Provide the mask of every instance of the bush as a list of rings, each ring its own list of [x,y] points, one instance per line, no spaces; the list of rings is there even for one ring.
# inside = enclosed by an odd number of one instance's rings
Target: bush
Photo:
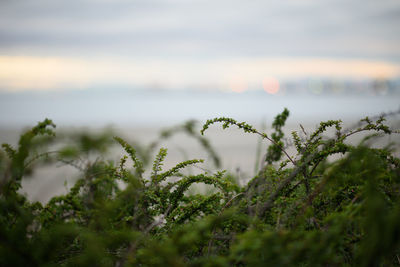
[[[329,266],[344,265],[353,266],[391,266],[400,264],[400,160],[394,155],[393,146],[378,148],[369,146],[377,133],[387,135],[399,133],[386,125],[384,117],[363,119],[356,128],[344,130],[340,120],[322,122],[313,133],[307,133],[302,127],[302,133],[292,132],[292,140],[297,154],[289,156],[282,129],[290,112],[286,109],[272,122],[273,133],[269,135],[244,122],[238,122],[230,118],[218,118],[206,121],[200,134],[196,131],[194,122],[163,132],[160,139],[166,138],[179,131],[183,131],[197,139],[211,156],[218,168],[221,161],[203,134],[212,124],[221,123],[224,129],[233,125],[270,142],[262,169],[247,185],[240,187],[233,176],[224,171],[208,172],[192,175],[181,172],[185,168],[203,161],[199,159],[187,160],[168,170],[163,170],[163,162],[167,155],[167,149],[162,148],[151,162],[152,151],[159,145],[159,140],[148,147],[134,146],[119,137],[113,138],[127,153],[118,162],[90,159],[90,153],[104,153],[111,144],[108,136],[78,135],[71,139],[74,143],[61,146],[55,153],[49,150],[50,145],[54,147],[55,125],[48,118],[22,135],[16,148],[4,143],[0,152],[0,266],[31,266],[40,265],[53,266],[220,266]],[[29,201],[20,191],[21,181],[40,163],[53,164],[59,162],[76,166],[82,173],[67,194],[53,197],[47,204]],[[187,189],[196,183],[208,184],[215,189],[207,194],[190,194]],[[364,138],[359,145],[350,145],[347,138],[360,132],[375,133]],[[334,128],[334,137],[324,136],[328,128]],[[335,160],[327,160],[331,155],[342,155]]]

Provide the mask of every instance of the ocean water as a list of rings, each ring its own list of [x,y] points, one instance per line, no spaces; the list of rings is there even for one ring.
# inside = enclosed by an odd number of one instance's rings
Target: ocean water
[[[315,123],[321,120],[335,119],[350,120],[356,120],[366,116],[374,115],[400,109],[400,94],[392,95],[348,95],[344,94],[336,95],[308,95],[304,94],[282,95],[269,95],[264,92],[235,93],[213,92],[163,91],[92,90],[83,91],[47,92],[0,93],[0,128],[34,125],[38,121],[48,118],[52,119],[57,125],[100,127],[108,125],[123,127],[141,127],[168,126],[182,122],[189,119],[195,119],[201,121],[219,116],[232,117],[238,120],[245,120],[252,123],[258,123],[264,120],[271,121],[275,115],[287,107],[291,113],[289,122],[304,123]]]

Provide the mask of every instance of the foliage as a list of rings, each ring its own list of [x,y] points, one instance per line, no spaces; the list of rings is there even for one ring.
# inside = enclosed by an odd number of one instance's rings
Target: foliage
[[[208,120],[199,134],[195,131],[194,121],[166,131],[147,148],[136,146],[119,137],[81,135],[74,138],[72,144],[63,144],[55,151],[50,150],[55,141],[54,124],[48,118],[22,135],[16,148],[4,143],[0,155],[0,266],[7,266],[270,266],[394,266],[400,264],[400,160],[395,154],[394,146],[379,148],[367,145],[376,139],[376,135],[368,135],[357,145],[350,144],[347,139],[355,134],[372,132],[387,135],[398,133],[385,124],[385,116],[363,119],[356,128],[344,129],[340,120],[322,121],[314,132],[308,134],[301,125],[302,133],[292,132],[292,139],[296,153],[290,156],[284,141],[283,127],[290,113],[286,108],[272,123],[273,133],[269,135],[246,123],[223,117]],[[247,133],[255,134],[270,143],[264,159],[265,163],[256,176],[243,187],[238,186],[226,171],[186,174],[182,171],[189,166],[202,163],[201,159],[185,160],[167,171],[162,168],[168,151],[161,147],[151,162],[150,155],[162,140],[182,130],[198,140],[208,152],[216,167],[221,161],[206,138],[202,136],[209,127],[220,122],[223,128],[235,126]],[[50,164],[56,162],[68,164],[79,169],[80,175],[67,194],[53,197],[48,203],[31,202],[21,192],[21,181],[31,173],[39,163]],[[116,162],[90,158],[92,153],[105,153],[112,142],[118,143],[128,155]],[[189,187],[199,183],[210,185],[215,189],[207,194],[189,194]],[[329,128],[333,129],[334,137],[325,136]],[[332,155],[339,155],[332,161]]]

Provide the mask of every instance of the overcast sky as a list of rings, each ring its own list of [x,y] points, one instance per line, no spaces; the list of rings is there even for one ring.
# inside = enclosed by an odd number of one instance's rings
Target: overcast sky
[[[391,77],[399,75],[400,53],[400,0],[394,0],[246,0],[219,0],[145,0],[141,1],[103,0],[56,1],[52,0],[1,0],[0,5],[0,87],[18,87],[15,80],[18,75],[23,84],[24,77],[45,75],[47,70],[41,65],[44,59],[58,58],[59,68],[75,69],[83,61],[91,70],[86,78],[71,72],[58,82],[53,80],[48,86],[60,86],[67,79],[89,86],[92,80],[113,72],[105,82],[112,83],[115,78],[130,83],[143,83],[168,79],[161,73],[168,69],[172,81],[186,83],[208,80],[218,82],[211,72],[204,71],[208,66],[221,69],[233,62],[239,66],[244,61],[251,66],[241,75],[248,80],[248,72],[256,69],[266,75],[289,76],[294,71],[274,73],[267,61],[275,60],[274,64],[288,63],[287,70],[295,63],[323,59],[328,66],[326,72],[335,67],[348,71],[355,63],[376,64],[386,64],[387,71],[383,76]],[[117,74],[123,70],[138,70],[136,78]],[[22,59],[30,59],[31,68],[43,69],[42,73],[27,70]],[[382,68],[376,68],[377,76],[381,75]],[[213,70],[218,75],[230,75]],[[313,69],[318,72],[317,60]],[[11,64],[16,69],[6,70]],[[95,65],[102,70],[93,71]],[[151,71],[158,65],[157,72]],[[233,76],[240,74],[240,68]],[[32,78],[25,81],[32,83]],[[38,86],[44,85],[38,81]]]

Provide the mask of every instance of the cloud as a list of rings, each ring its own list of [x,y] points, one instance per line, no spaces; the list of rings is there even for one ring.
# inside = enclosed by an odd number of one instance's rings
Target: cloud
[[[400,6],[398,0],[365,1],[357,0],[337,0],[265,1],[258,0],[250,1],[226,0],[216,1],[206,0],[180,1],[176,0],[110,1],[83,0],[79,1],[62,1],[39,0],[35,1],[1,1],[0,9],[0,54],[6,55],[57,56],[73,55],[79,57],[90,55],[124,56],[150,58],[222,58],[288,56],[349,57],[400,60],[400,18],[397,14]]]

